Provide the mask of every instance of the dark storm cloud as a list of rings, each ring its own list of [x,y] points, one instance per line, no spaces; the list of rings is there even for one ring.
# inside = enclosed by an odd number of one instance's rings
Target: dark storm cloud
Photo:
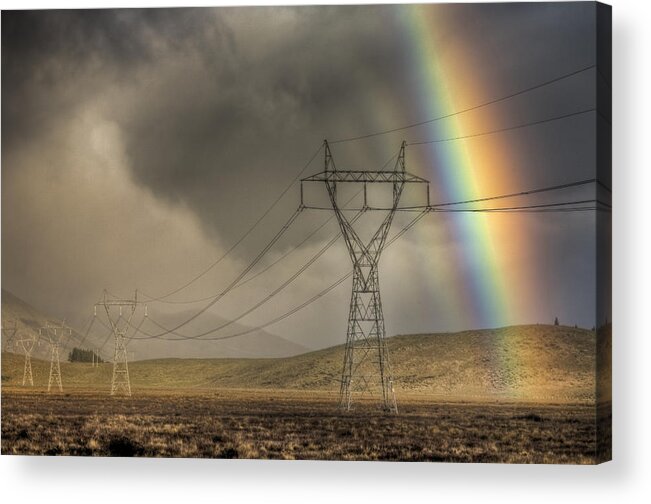
[[[134,178],[165,199],[190,205],[203,219],[209,230],[232,236],[240,226],[223,210],[232,208],[248,220],[249,209],[242,204],[241,192],[245,190],[256,214],[283,186],[326,135],[359,131],[360,103],[367,100],[369,84],[398,87],[404,50],[391,34],[395,29],[387,8],[351,8],[343,16],[339,8],[301,9],[220,9],[122,10],[102,11],[16,12],[3,15],[3,120],[8,148],[20,139],[35,139],[42,129],[53,127],[85,97],[90,99],[123,87],[132,90],[136,97],[113,104],[112,117],[123,129]]]
[[[207,219],[208,224],[230,239],[241,231],[241,222],[248,222],[283,188],[325,136],[341,131],[337,125],[354,123],[362,101],[367,100],[364,87],[373,82],[394,82],[399,60],[397,53],[401,49],[379,35],[385,27],[380,16],[368,22],[363,11],[354,9],[344,18],[335,15],[337,9],[305,10],[268,9],[253,12],[255,26],[235,36],[226,48],[222,40],[200,40],[204,52],[214,55],[212,65],[179,62],[183,74],[165,82],[154,79],[150,85],[153,97],[138,104],[120,121],[128,133],[127,150],[132,162],[136,179],[153,189],[159,196],[175,200],[181,198]],[[226,10],[215,15],[227,24],[238,22],[231,16],[246,16],[238,12]],[[166,75],[166,63],[153,70],[154,75]],[[239,223],[233,220],[231,212],[237,212],[243,217]],[[245,192],[251,209],[240,196]]]
[[[2,57],[3,77],[2,84],[4,139],[10,143],[26,137],[35,138],[41,130],[57,120],[84,98],[103,91],[106,86],[128,84],[132,72],[141,65],[153,62],[158,56],[152,42],[153,37],[164,36],[168,48],[179,50],[194,40],[189,36],[195,32],[195,24],[203,18],[199,9],[154,9],[148,10],[128,9],[122,10],[5,11],[2,15]],[[201,50],[202,46],[198,45],[195,49]]]
[[[249,8],[247,9],[191,9],[111,10],[4,13],[3,18],[3,122],[8,148],[22,138],[37,138],[40,129],[54,127],[85,97],[90,99],[123,89],[128,91],[111,105],[110,114],[123,130],[133,178],[166,200],[189,205],[201,217],[207,229],[230,240],[270,202],[325,137],[345,136],[365,131],[368,102],[374,88],[383,88],[398,96],[410,87],[407,49],[392,7]],[[577,6],[558,8],[523,6],[459,6],[449,17],[450,37],[461,38],[468,47],[482,48],[494,57],[495,75],[509,77],[488,82],[499,96],[501,79],[509,81],[506,90],[518,89],[518,79],[535,82],[582,63],[589,53],[584,30],[575,22],[589,23],[590,16],[577,14]],[[508,114],[511,120],[535,116],[546,107],[544,93],[537,101],[518,100]],[[421,112],[406,93],[405,116],[421,119]],[[574,103],[578,95],[574,91],[555,94],[553,99]],[[539,62],[552,55],[557,72]],[[559,32],[557,37],[549,37],[549,25]],[[235,222],[231,212],[237,212],[242,218]],[[522,37],[531,43],[513,44]]]
[[[408,31],[394,6],[377,7],[241,8],[2,12],[3,286],[57,313],[92,304],[103,286],[153,285],[154,292],[164,292],[184,283],[241,236],[286,186],[326,137],[330,139],[391,128],[427,118],[429,111],[417,97],[421,78]],[[593,63],[591,3],[562,5],[510,4],[435,6],[445,19],[435,36],[442,58],[449,47],[461,46],[487,64],[472,70],[487,97],[498,97]],[[569,122],[544,130],[523,130],[508,137],[522,169],[513,180],[531,187],[565,181],[590,172],[594,164],[592,130],[582,122]],[[566,111],[593,102],[588,75],[485,110],[488,125],[502,127]],[[433,130],[415,129],[366,142],[333,146],[339,166],[363,168],[381,165],[402,139],[426,140]],[[579,225],[550,232],[543,223],[537,236],[557,239],[567,246],[550,248],[545,265],[554,279],[571,278],[578,283],[590,281],[575,262],[592,237],[584,233],[564,242],[564,235],[584,228]],[[225,271],[236,271],[280,226],[298,205],[298,189],[290,191],[260,228],[224,266]],[[387,293],[396,331],[428,330],[408,310],[423,303],[407,287]],[[319,287],[349,266],[341,247],[326,254],[326,264],[309,279]],[[407,252],[393,255],[385,280],[403,287],[402,273],[422,277]],[[282,251],[314,228],[314,215],[301,221],[294,237],[278,244]],[[435,313],[440,328],[466,329],[447,317],[443,303],[425,309]],[[313,346],[329,344],[330,321],[307,342]],[[295,292],[273,314],[316,291],[310,287]],[[265,287],[271,289],[295,271],[288,264]],[[211,283],[190,298],[215,293],[214,279]],[[321,237],[308,243],[303,252],[314,253]],[[322,160],[319,156],[305,174],[321,170]],[[589,302],[574,310],[588,319]],[[338,297],[327,308],[346,310]],[[318,316],[321,307],[303,318]],[[552,292],[553,284],[540,288]]]

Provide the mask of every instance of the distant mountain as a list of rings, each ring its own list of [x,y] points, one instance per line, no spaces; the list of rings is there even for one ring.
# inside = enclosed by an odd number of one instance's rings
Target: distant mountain
[[[130,349],[135,351],[136,359],[161,357],[194,358],[200,357],[211,358],[272,358],[293,356],[307,352],[309,348],[263,330],[256,330],[244,335],[220,340],[204,340],[200,339],[174,341],[178,336],[170,334],[164,336],[165,340],[149,340],[139,341],[134,339],[130,344]],[[224,328],[207,335],[207,338],[222,337],[241,333],[250,330],[249,326],[230,322],[228,320],[208,312],[203,314],[195,320],[177,330],[179,334],[190,336],[203,333],[224,325]],[[192,317],[197,311],[186,311],[169,314],[149,309],[149,319],[142,326],[142,330],[149,334],[159,335],[164,331],[163,327],[169,329],[173,328]]]
[[[189,358],[195,357],[218,358],[249,357],[286,357],[305,353],[309,348],[262,330],[257,330],[248,334],[235,338],[218,341],[172,341],[157,339],[131,340],[128,347],[131,357],[139,360],[173,356]],[[6,330],[2,332],[2,350],[14,352],[19,350],[14,343],[23,335],[38,335],[38,329],[48,321],[55,323],[62,323],[59,319],[49,316],[6,290],[2,288],[2,318],[3,326],[12,327],[15,320],[17,327],[17,333],[11,342]],[[61,358],[66,359],[69,351],[75,346],[91,349],[102,348],[100,354],[106,360],[111,360],[113,348],[104,313],[98,312],[99,317],[86,338],[79,332],[86,332],[85,327],[73,332],[71,337],[64,337]],[[191,311],[178,312],[173,314],[160,313],[150,309],[149,321],[145,319],[140,329],[149,334],[157,335],[164,331],[154,323],[157,322],[166,328],[172,328],[191,317],[195,313]],[[227,320],[206,312],[194,322],[178,330],[180,334],[194,335],[225,324]],[[226,336],[248,330],[247,326],[235,323],[210,336]],[[49,358],[49,346],[43,343],[34,350],[34,357]],[[168,339],[178,338],[174,334],[163,336]],[[133,324],[139,324],[139,317]]]
[[[62,320],[42,312],[32,306],[5,289],[2,289],[1,309],[2,325],[8,330],[3,330],[1,343],[3,350],[15,352],[20,351],[15,342],[24,337],[33,337],[40,341],[33,351],[33,357],[50,358],[50,348],[44,337],[39,338],[39,330],[48,322],[55,325],[60,325]],[[72,335],[66,335],[62,338],[63,346],[62,358],[65,351],[73,346],[75,341],[81,341],[81,336],[76,330],[72,329]],[[12,339],[9,329],[14,327],[15,322],[16,331]]]
[[[596,339],[594,331],[561,326],[530,325],[454,333],[398,336],[387,339],[397,395],[412,394],[439,400],[479,401],[484,400],[553,402],[590,402],[595,400]],[[142,388],[264,388],[338,391],[344,346],[337,346],[283,359],[163,359],[135,362],[130,367],[133,389]],[[66,364],[62,369],[64,385],[105,388],[110,381],[111,364],[103,364],[98,371],[82,364]],[[22,375],[22,361],[19,356],[3,354],[3,383],[16,384]],[[47,375],[47,363],[35,363],[35,374]]]

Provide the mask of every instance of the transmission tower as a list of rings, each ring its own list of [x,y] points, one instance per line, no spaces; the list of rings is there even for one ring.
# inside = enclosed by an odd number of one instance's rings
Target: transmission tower
[[[95,317],[97,314],[97,306],[104,307],[115,340],[115,344],[113,362],[113,371],[111,387],[111,395],[122,394],[127,396],[131,396],[130,378],[128,368],[127,338],[127,334],[131,326],[131,321],[139,304],[136,290],[133,299],[121,299],[109,298],[108,294],[105,290],[103,301],[95,305]],[[126,315],[123,315],[123,311],[126,311]],[[146,305],[145,307],[145,317],[146,315]]]
[[[12,320],[12,324],[8,326],[3,322],[1,327],[2,333],[2,341],[5,352],[11,341],[14,337],[17,331],[17,322],[14,320]]]
[[[57,385],[59,392],[63,392],[60,367],[60,344],[63,334],[71,334],[71,329],[67,328],[64,320],[61,325],[54,325],[48,322],[39,331],[42,336],[44,332],[51,349],[50,370],[48,385],[48,392],[50,392],[53,384]]]
[[[29,335],[31,336],[24,337],[16,341],[16,345],[23,349],[24,356],[25,354],[24,371],[22,385],[25,386],[28,382],[30,386],[34,386],[33,380],[33,376],[31,362],[31,356],[34,349],[37,343],[37,338],[33,335]]]
[[[340,407],[346,411],[351,410],[354,401],[364,396],[380,396],[384,411],[398,413],[388,350],[385,339],[385,327],[379,286],[379,260],[404,188],[406,184],[425,184],[428,206],[429,204],[429,181],[405,171],[405,141],[402,142],[397,161],[393,171],[377,171],[337,170],[327,141],[324,141],[325,155],[324,171],[301,180],[301,206],[305,208],[303,197],[303,184],[307,182],[317,182],[325,184],[331,206],[336,216],[353,265],[353,278],[339,400]],[[343,212],[348,209],[340,207],[337,198],[337,184],[362,184],[364,201],[360,211],[386,212],[386,215],[370,240],[366,244]],[[392,188],[391,206],[386,208],[368,206],[367,184],[390,184]]]

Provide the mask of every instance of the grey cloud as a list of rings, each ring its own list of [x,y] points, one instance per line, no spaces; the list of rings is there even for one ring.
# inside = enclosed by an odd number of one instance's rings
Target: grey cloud
[[[3,286],[56,311],[71,310],[67,305],[88,306],[102,287],[146,284],[165,292],[188,279],[242,235],[288,183],[325,138],[344,137],[398,126],[431,113],[418,98],[418,62],[414,57],[406,27],[398,19],[396,6],[366,7],[250,8],[2,12]],[[487,96],[500,96],[590,63],[593,52],[589,4],[572,4],[555,7],[531,4],[434,6],[447,21],[436,35],[442,54],[448,44],[464,44],[473,55],[491,62],[477,71]],[[590,121],[554,125],[554,129],[517,132],[508,137],[523,169],[513,179],[530,187],[567,180],[574,173],[589,174],[594,164]],[[418,294],[450,286],[433,286],[405,254],[388,254],[386,281],[395,287],[386,297],[396,332],[427,329],[422,325],[436,319],[437,329],[464,329],[463,314],[450,314],[444,301],[433,299],[429,308]],[[505,126],[592,102],[589,76],[484,111],[488,125]],[[215,292],[216,284],[251,258],[298,205],[298,190],[289,193],[261,227],[207,283],[188,294],[200,296]],[[442,128],[402,132],[366,142],[333,146],[340,166],[380,166],[405,136],[417,140],[446,131]],[[571,277],[575,284],[589,285],[590,277],[575,265],[593,237],[570,226],[557,232],[574,238],[549,253],[550,282]],[[309,277],[310,283],[293,288],[277,311],[309,295],[348,267],[344,250],[339,248]],[[323,311],[314,306],[298,317],[297,328],[284,323],[273,330],[292,332],[297,342],[306,337],[310,346],[328,345],[330,333],[342,329],[333,319],[308,337],[300,334],[308,319]],[[428,264],[440,269],[457,245],[435,225],[430,225],[430,245],[446,249]],[[315,227],[316,217],[306,215],[277,250],[284,251]],[[289,261],[263,287],[271,289],[296,269]],[[345,291],[339,298],[323,301],[328,310],[346,312]],[[592,308],[588,300],[571,310],[581,322],[589,319]],[[381,115],[386,97],[399,106],[398,116]],[[410,153],[411,170],[424,173],[420,155]],[[322,235],[307,243],[302,252],[313,251],[325,241]],[[537,239],[548,239],[541,219],[536,220]],[[534,315],[544,321],[543,311],[560,301],[550,300]],[[69,303],[57,288],[70,281]],[[60,218],[55,224],[34,222],[47,216]],[[55,201],[66,196],[73,201],[62,209]],[[319,157],[307,172],[320,171],[322,161]],[[434,315],[419,319],[415,306]],[[67,238],[73,253],[58,249]],[[118,242],[130,256],[119,256]],[[564,302],[575,293],[569,285]],[[112,211],[122,223],[111,222]],[[66,183],[51,184],[57,177]]]

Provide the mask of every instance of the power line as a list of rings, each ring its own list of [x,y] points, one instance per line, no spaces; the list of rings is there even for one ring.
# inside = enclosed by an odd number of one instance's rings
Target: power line
[[[346,274],[311,298],[296,306],[290,310],[264,323],[240,332],[230,335],[206,338],[201,338],[200,341],[218,341],[236,338],[258,331],[282,321],[315,302],[326,295],[352,276],[352,270]],[[419,214],[387,243],[387,247],[392,244],[416,224],[419,220],[431,211],[426,210],[420,210]],[[561,213],[571,211],[578,211],[595,210],[595,207],[586,207],[584,208],[551,208],[546,210],[556,213]],[[511,210],[510,213],[522,212],[531,213],[543,212],[547,209],[528,209],[524,206],[517,210]],[[193,338],[180,337],[178,338],[155,338],[169,341],[181,341]],[[435,213],[446,213],[456,211],[453,209],[448,210],[439,210]],[[470,211],[477,212],[476,208]],[[460,211],[466,212],[470,209]],[[489,208],[488,211],[494,211]]]
[[[351,270],[335,282],[306,301],[300,304],[289,311],[261,325],[236,334],[218,338],[221,339],[229,339],[251,333],[255,331],[260,330],[277,323],[285,319],[308,306],[327,294],[353,275],[353,271]],[[421,219],[428,213],[424,211],[415,217],[400,231],[391,239],[387,243],[386,247],[388,247],[408,231]],[[213,338],[206,338],[207,341]]]
[[[218,341],[236,338],[261,330],[282,321],[315,302],[332,291],[352,276],[353,271],[351,270],[336,281],[312,297],[288,311],[264,323],[240,332],[230,335],[207,338],[202,338],[201,341]],[[416,224],[421,219],[430,212],[424,209],[406,226],[387,243],[387,247],[391,245]],[[551,211],[560,213],[570,210],[575,211],[594,210],[594,208],[568,209],[550,209]],[[539,212],[543,209],[533,210],[531,212]],[[445,213],[449,210],[441,210],[440,213]],[[174,340],[179,341],[184,338],[175,338]],[[527,210],[520,210],[524,212]]]
[[[196,335],[190,336],[182,335],[175,332],[177,328],[170,329],[157,322],[152,319],[153,323],[166,332],[155,335],[140,330],[145,336],[141,338],[135,337],[133,339],[147,339],[160,338],[167,334],[173,334],[185,339],[198,339],[224,328],[247,315],[271,299],[297,278],[329,248],[331,247],[338,238],[340,234],[337,234],[314,256],[300,269],[279,287],[260,302],[241,314],[236,318],[208,331]],[[383,167],[387,165],[396,156],[392,155],[386,162]],[[352,201],[361,191],[356,192],[348,201]],[[363,210],[359,210],[361,211],[354,217],[353,222],[360,216]],[[240,282],[236,279],[234,288]],[[304,208],[301,206],[297,211],[298,213]],[[247,272],[243,272],[241,279],[245,276]],[[189,323],[186,321],[183,325]],[[249,268],[253,267],[253,263]],[[401,151],[404,147],[404,143]]]
[[[560,81],[579,74],[597,66],[594,64],[583,68],[560,76],[544,82],[498,98],[470,107],[454,112],[426,120],[399,127],[362,135],[339,139],[330,142],[330,144],[334,144],[355,141],[388,134],[428,124],[481,108],[507,100],[523,94],[546,86]]]
[[[235,290],[257,278],[263,274],[299,248],[313,237],[336,217],[333,215],[327,219],[298,244],[292,247],[274,261],[247,279],[244,280],[237,284],[232,290]],[[208,296],[196,299],[183,301],[159,301],[168,304],[190,304],[198,302],[206,301],[213,298],[218,294],[213,294]],[[362,192],[358,191],[345,203],[348,204]],[[390,159],[385,165],[389,163]]]
[[[219,336],[207,338],[201,338],[200,341],[218,341],[240,337],[265,328],[281,321],[287,318],[311,304],[333,290],[347,279],[352,276],[353,271],[351,270],[325,289],[321,291],[311,298],[279,316],[265,323],[238,333],[224,336]],[[419,215],[415,216],[408,224],[391,239],[387,243],[387,247],[397,240],[417,223],[423,217],[429,212],[423,210]],[[168,341],[181,341],[189,338],[164,338]]]
[[[505,194],[494,196],[478,198],[460,201],[434,204],[430,205],[433,208],[437,208],[455,205],[475,203],[521,196],[535,194],[557,190],[565,189],[584,185],[596,182],[595,178],[581,180],[534,189]]]
[[[336,217],[333,215],[325,221],[296,246],[290,249],[276,260],[249,278],[241,282],[232,289],[234,290],[248,283],[261,275],[270,269],[294,251],[299,248]],[[191,300],[182,301],[164,300],[165,296],[153,299],[145,295],[151,301],[157,301],[168,304],[191,304],[206,301],[213,298],[216,294]],[[286,190],[293,184],[314,159],[316,155],[322,149],[321,145],[309,162],[297,176]],[[387,166],[398,156],[397,152],[387,159],[380,169],[383,170]],[[363,191],[357,191],[345,204],[349,203]],[[217,261],[220,261],[238,244],[236,243],[227,253]]]
[[[91,314],[86,320],[82,326],[81,326],[84,331],[84,335],[80,338],[78,333],[75,331],[70,331],[67,338],[66,338],[65,342],[62,342],[61,347],[65,349],[68,345],[72,339],[78,339],[79,343],[76,343],[81,346],[85,340],[91,327],[93,323],[92,319],[93,315]]]
[[[550,186],[534,189],[492,196],[458,201],[432,204],[428,206],[422,205],[399,207],[395,209],[398,211],[419,211],[427,209],[438,209],[443,207],[484,202],[523,196],[559,190],[595,183],[597,180],[593,178]],[[305,209],[316,210],[332,210],[328,207],[306,206]],[[379,210],[384,210],[384,208],[374,207],[369,207],[370,209]],[[351,211],[359,210],[353,208],[346,210]],[[608,206],[608,203],[600,202],[601,203]]]
[[[299,207],[272,239],[244,270],[222,291],[209,303],[204,307],[193,315],[181,323],[163,333],[159,334],[155,336],[162,336],[170,332],[172,332],[186,325],[194,320],[213,306],[235,287],[262,258],[268,251],[282,236],[296,219],[303,209]]]
[[[429,211],[433,213],[499,213],[501,210],[504,213],[531,213],[554,212],[587,211],[605,211],[610,212],[610,209],[597,206],[584,206],[572,208],[553,208],[560,204],[556,204],[552,205],[543,205],[538,209],[524,206],[511,209],[497,208],[471,209],[444,209],[440,210],[430,209]],[[408,209],[402,211],[406,213],[415,213],[423,210],[418,209]],[[576,204],[575,202],[566,202],[561,205],[569,205]],[[596,204],[601,203],[596,200],[588,200],[592,203]]]
[[[225,328],[237,322],[257,309],[269,301],[288,286],[310,267],[315,262],[339,239],[341,235],[337,233],[312,257],[297,271],[277,288],[256,304],[246,310],[236,317],[224,323],[219,326],[199,334],[191,336],[180,334],[170,330],[161,324],[152,319],[151,322],[168,333],[190,340],[196,340]],[[132,339],[140,340],[147,339],[154,339],[156,336],[140,330],[144,337],[133,337]],[[354,222],[362,215],[362,210],[350,221]],[[157,339],[168,339],[161,337]]]
[[[91,322],[86,331],[80,343],[79,342],[80,348],[86,340],[94,324],[96,317],[94,316],[92,316],[92,318]]]
[[[110,340],[113,336],[113,329],[107,325],[102,322],[101,323],[108,329],[109,333],[108,335],[98,350],[98,353],[102,354],[101,353]],[[109,360],[109,357],[104,360]]]
[[[287,280],[265,298],[261,301],[235,318],[217,327],[196,335],[190,336],[183,335],[175,332],[177,328],[170,329],[152,319],[151,322],[164,331],[164,333],[156,334],[152,334],[139,330],[145,337],[133,337],[133,339],[151,339],[156,338],[161,339],[166,334],[173,334],[186,339],[198,339],[224,328],[236,322],[267,302],[285,288],[297,278],[334,244],[339,237],[338,232],[325,246],[302,267]],[[247,274],[246,270],[229,288],[220,295],[224,295],[227,291],[237,288],[245,283],[240,281]],[[387,165],[396,155],[392,155],[386,162],[383,167]],[[348,200],[349,202],[362,192],[359,191]],[[353,222],[362,214],[361,210],[353,220]],[[248,269],[252,268],[256,261],[250,265]],[[299,207],[297,213],[301,211],[303,207]],[[319,227],[323,227],[329,220]],[[187,324],[190,321],[186,321],[183,325]],[[301,244],[305,242],[305,239]]]
[[[107,337],[99,347],[97,347],[97,355],[99,356],[101,351],[106,345],[111,338],[113,334],[113,329],[103,322],[101,318],[93,315],[93,321],[92,323],[94,326],[95,320],[109,332]],[[85,337],[90,336],[90,327]],[[93,335],[91,336],[98,338],[101,336]],[[107,358],[104,360],[108,361],[109,359]]]
[[[86,328],[82,337],[78,340],[78,344],[80,348],[84,343],[88,337],[97,317],[92,313],[86,320],[86,322],[82,325],[82,329]],[[66,343],[62,344],[62,348],[66,348],[72,338],[78,339],[79,335],[74,331],[70,331]],[[110,330],[109,326],[105,326],[106,328]],[[98,302],[102,299],[100,298],[97,302]]]
[[[128,299],[110,299],[107,292],[105,290],[103,299],[95,305],[95,311],[99,307],[104,308],[107,320],[111,327],[112,336],[114,337],[113,370],[111,384],[111,395],[122,394],[130,397],[132,395],[128,365],[127,338],[127,334],[131,326],[131,322],[138,307],[142,305],[138,300],[137,289],[133,297]],[[125,320],[122,325],[119,320]],[[127,312],[123,317],[123,310]]]
[[[591,204],[596,205],[601,205],[607,208],[597,208],[596,206],[586,207],[580,207],[581,210],[611,210],[611,205],[596,199],[590,199],[586,200],[570,201],[564,202],[548,203],[536,205],[528,205],[512,207],[476,208],[452,208],[438,209],[433,207],[423,206],[418,206],[398,208],[395,211],[408,212],[414,212],[427,211],[439,213],[472,212],[493,212],[523,209],[531,209],[551,207],[559,207],[573,205]],[[369,207],[369,210],[387,210],[384,208],[379,208]],[[321,210],[326,208],[319,207],[315,209]]]
[[[159,301],[179,292],[198,280],[216,266],[232,252],[243,240],[247,238],[260,223],[272,210],[311,164],[323,147],[320,145],[309,160],[273,202],[244,234],[220,257],[212,263],[204,270],[189,281],[181,286],[161,296],[155,297],[142,293],[150,301]]]
[[[108,325],[102,321],[100,317],[94,317],[98,319],[99,323],[105,327],[109,332],[108,338],[106,338],[101,346],[97,348],[97,352],[98,358],[104,348],[111,338],[114,333],[114,328]],[[139,324],[135,327],[130,324],[130,322],[127,322],[127,328],[134,328],[134,335],[141,331],[140,330],[145,321],[149,318],[145,309],[145,313],[142,318]],[[120,315],[116,321],[117,324],[123,317]],[[124,336],[126,337],[126,332]],[[125,338],[129,340],[130,338]]]
[[[588,203],[595,203],[595,200],[583,200],[542,204],[538,205],[524,205],[520,206],[473,209],[462,208],[458,209],[444,209],[440,207],[489,201],[564,189],[594,183],[596,179],[583,180],[501,195],[431,205],[426,207],[413,207],[403,208],[403,210],[416,211],[421,213],[404,229],[395,236],[387,245],[391,244],[426,214],[430,212],[447,213],[514,212],[545,212],[550,211],[557,212],[582,211],[595,210],[597,207],[581,207],[559,208],[555,207],[568,207],[572,205],[580,205]],[[206,341],[222,338],[202,338],[207,335],[231,324],[233,321],[199,335],[187,336],[174,333],[178,328],[168,329],[153,320],[152,321],[167,332],[159,334],[152,334],[139,331],[147,337],[133,339],[162,339],[169,340],[200,339]],[[286,286],[308,267],[305,266],[287,282],[282,285]],[[176,334],[180,338],[161,338],[166,334]],[[247,311],[236,320],[253,311],[257,306]],[[277,292],[265,299],[264,303],[273,297]],[[309,260],[308,265],[318,258],[318,257]],[[319,256],[326,251],[322,249],[318,255]],[[245,332],[241,334],[248,334],[253,331]],[[597,202],[606,205],[608,203]],[[327,244],[326,249],[331,246]]]
[[[335,218],[331,216],[320,225],[298,244],[296,246],[292,247],[279,257],[268,265],[247,279],[243,280],[231,290],[235,290],[254,280],[263,274],[299,248],[315,235]],[[180,300],[161,300],[160,302],[167,304],[191,304],[206,301],[215,297],[216,293],[211,295],[195,299],[182,301]]]
[[[584,110],[553,117],[503,128],[472,134],[439,139],[415,142],[410,142],[406,145],[412,146],[441,143],[490,135],[530,127],[556,121],[596,111],[595,107]]]
[[[457,212],[473,213],[480,212],[494,212],[509,211],[529,209],[553,209],[556,207],[561,207],[573,205],[581,205],[589,203],[595,203],[596,201],[592,199],[586,200],[551,203],[535,205],[527,205],[507,207],[485,208],[473,209],[465,208],[461,208],[438,210],[434,208],[431,209],[432,212],[444,212],[448,213]],[[580,210],[592,210],[597,208],[591,207],[581,207]],[[568,210],[564,209],[560,208],[560,210]]]

